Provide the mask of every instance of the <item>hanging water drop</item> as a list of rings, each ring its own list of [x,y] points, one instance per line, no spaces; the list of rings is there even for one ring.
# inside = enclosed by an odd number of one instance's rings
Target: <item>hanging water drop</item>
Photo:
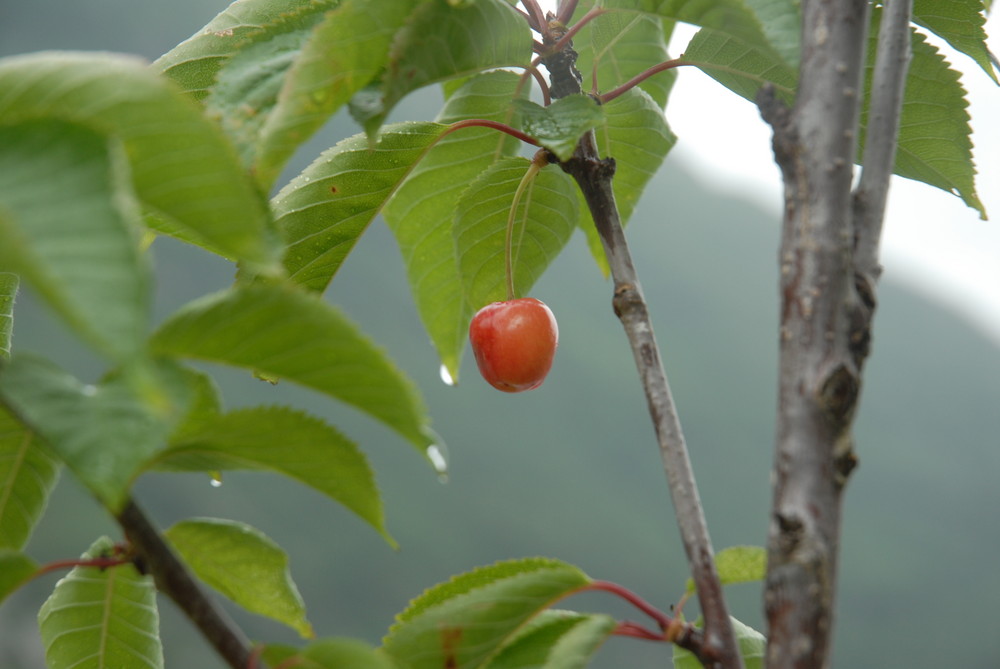
[[[438,478],[441,483],[447,483],[448,479],[448,465],[446,453],[446,449],[443,444],[433,444],[428,446],[425,452],[427,456],[438,475]]]
[[[210,473],[210,485],[214,488],[218,488],[222,486],[223,482],[222,477],[222,472],[215,471]]]
[[[446,385],[455,387],[456,383],[445,364],[440,365],[440,378]]]

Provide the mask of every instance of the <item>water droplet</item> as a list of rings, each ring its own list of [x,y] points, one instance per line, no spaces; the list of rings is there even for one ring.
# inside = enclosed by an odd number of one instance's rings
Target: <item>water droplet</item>
[[[222,486],[223,482],[222,477],[222,472],[210,472],[210,485],[214,488],[218,488]]]
[[[437,473],[440,482],[445,484],[448,480],[448,474],[447,449],[443,444],[433,444],[427,447],[426,454],[432,465]]]
[[[446,365],[442,364],[439,371],[441,379],[446,385],[451,386],[455,386],[456,384],[455,380],[451,375]]]

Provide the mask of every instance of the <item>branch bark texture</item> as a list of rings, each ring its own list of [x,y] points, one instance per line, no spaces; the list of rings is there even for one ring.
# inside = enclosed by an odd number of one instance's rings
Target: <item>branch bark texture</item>
[[[245,669],[251,666],[252,655],[249,641],[239,627],[220,609],[208,597],[145,514],[133,500],[129,500],[118,516],[118,520],[139,558],[137,562],[140,568],[152,575],[158,590],[169,596],[195,625],[206,639],[232,669]]]
[[[704,666],[730,669],[744,666],[732,628],[714,560],[714,553],[687,448],[653,331],[646,303],[623,231],[612,188],[615,166],[612,158],[600,159],[593,132],[582,138],[573,157],[561,165],[577,182],[586,200],[601,238],[614,282],[613,306],[626,331],[634,356],[659,444],[661,457],[668,481],[678,525],[696,587],[704,620],[704,634],[701,647],[696,653]],[[553,98],[581,92],[581,78],[575,67],[576,54],[570,45],[542,61],[550,71]]]
[[[895,18],[884,23],[878,56],[883,68],[874,85],[864,173],[858,192],[851,193],[869,16],[868,0],[807,0],[803,2],[802,58],[796,104],[788,110],[765,88],[759,100],[762,116],[774,127],[774,153],[785,183],[785,209],[780,252],[780,335],[779,394],[774,471],[774,494],[769,530],[765,609],[769,625],[767,664],[768,668],[817,668],[829,666],[843,488],[856,463],[851,429],[861,387],[862,367],[868,355],[878,267],[878,240],[895,150],[895,140],[909,48],[909,0],[888,0],[886,8]]]

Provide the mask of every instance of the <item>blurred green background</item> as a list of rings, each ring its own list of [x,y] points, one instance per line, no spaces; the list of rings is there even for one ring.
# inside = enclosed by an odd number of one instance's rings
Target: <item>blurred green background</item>
[[[375,532],[327,499],[273,475],[231,473],[217,489],[203,476],[159,475],[142,478],[135,494],[162,526],[192,515],[235,518],[258,527],[284,546],[318,634],[358,636],[376,644],[397,613],[424,588],[473,567],[512,557],[546,555],[575,563],[593,577],[620,582],[665,609],[683,593],[686,568],[659,459],[628,346],[610,307],[610,284],[600,276],[579,233],[533,292],[552,307],[560,322],[561,345],[554,369],[542,389],[516,397],[498,393],[481,381],[468,355],[458,387],[442,384],[434,352],[417,318],[394,241],[380,220],[375,222],[327,293],[417,381],[450,452],[452,478],[443,486],[413,450],[391,432],[327,398],[283,384],[273,387],[239,372],[216,368],[228,405],[293,402],[322,416],[355,438],[372,460],[385,500],[389,529],[402,547],[393,552]],[[881,287],[874,342],[856,433],[861,464],[847,489],[834,667],[1000,667],[1000,627],[994,618],[999,602],[1000,504],[1000,349],[941,304],[934,303],[886,276]],[[777,303],[776,263],[778,204],[768,212],[726,194],[723,183],[699,183],[669,156],[635,213],[629,232],[690,446],[716,548],[765,542],[774,415]],[[228,3],[217,0],[37,0],[17,3],[0,0],[0,55],[46,49],[129,51],[153,59],[200,28]],[[121,534],[72,479],[63,477],[28,550],[41,561],[76,556],[99,534]],[[162,238],[154,244],[159,319],[188,300],[230,284],[233,268],[196,249]],[[100,376],[103,363],[78,344],[25,289],[16,307],[15,350],[46,352],[88,381]],[[0,606],[0,669],[25,669],[44,666],[34,615],[56,580],[46,576]],[[167,666],[211,669],[223,666],[168,600],[160,608]],[[598,654],[594,667],[669,667],[668,646],[614,638]],[[341,114],[298,154],[289,173],[299,170],[323,149],[358,129]],[[733,615],[762,628],[759,586],[735,586],[730,591]],[[253,638],[294,643],[294,634],[264,619],[235,612]],[[433,89],[409,98],[397,118],[433,118],[441,95]],[[605,597],[586,595],[565,605],[637,618]]]

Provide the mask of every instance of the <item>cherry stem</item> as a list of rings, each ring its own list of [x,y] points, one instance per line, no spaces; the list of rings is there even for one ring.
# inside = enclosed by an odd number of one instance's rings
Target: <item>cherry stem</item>
[[[505,246],[505,271],[507,300],[513,300],[516,296],[514,287],[513,270],[513,233],[514,221],[519,203],[525,190],[532,182],[539,171],[549,163],[549,154],[547,150],[541,149],[534,156],[528,168],[517,187],[514,194],[512,204],[509,210],[506,229]]]
[[[672,59],[651,67],[614,89],[597,97],[602,104],[613,100],[648,78],[660,72],[682,66],[694,65],[693,63],[679,59]]]

